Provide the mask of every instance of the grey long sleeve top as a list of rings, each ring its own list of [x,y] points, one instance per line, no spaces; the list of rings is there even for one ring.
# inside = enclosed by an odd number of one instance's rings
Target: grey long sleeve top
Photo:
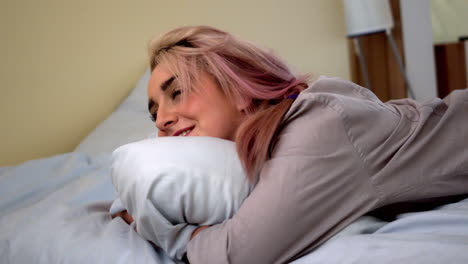
[[[383,103],[370,91],[350,82],[334,78],[322,77],[301,93],[284,117],[281,130],[274,146],[271,159],[267,161],[261,172],[258,184],[233,218],[200,232],[188,245],[188,258],[191,263],[243,263],[286,263],[308,253],[359,217],[373,209],[398,202],[468,193],[468,90],[458,90],[443,100],[437,99],[421,104],[409,99],[397,100]]]

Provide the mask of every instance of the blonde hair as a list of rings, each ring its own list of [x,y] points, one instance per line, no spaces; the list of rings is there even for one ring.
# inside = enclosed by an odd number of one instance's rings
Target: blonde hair
[[[269,157],[272,139],[279,129],[280,122],[292,103],[287,97],[300,92],[307,87],[308,75],[300,76],[295,76],[283,61],[271,52],[264,50],[245,40],[241,40],[226,32],[212,27],[204,26],[192,26],[178,28],[168,32],[150,41],[149,46],[149,54],[151,70],[160,64],[168,68],[177,78],[181,88],[186,92],[192,92],[193,84],[199,81],[202,71],[210,74],[218,83],[224,93],[230,98],[242,105],[248,105],[247,112],[248,116],[239,129],[236,138],[236,143],[239,156],[249,178],[253,180],[259,172],[264,163]]]

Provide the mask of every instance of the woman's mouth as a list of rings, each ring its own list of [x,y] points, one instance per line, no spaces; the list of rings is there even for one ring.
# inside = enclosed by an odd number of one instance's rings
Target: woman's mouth
[[[174,135],[175,136],[188,136],[191,132],[193,130],[194,126],[193,127],[187,128],[177,131]]]
[[[186,136],[192,131],[190,130],[186,130],[184,131],[177,136]]]

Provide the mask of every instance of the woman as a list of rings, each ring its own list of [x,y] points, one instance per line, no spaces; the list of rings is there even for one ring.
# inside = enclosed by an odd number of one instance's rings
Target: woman
[[[444,100],[435,99],[425,104],[406,99],[383,103],[370,91],[350,82],[334,78],[320,78],[308,85],[308,76],[295,76],[281,60],[273,54],[218,29],[201,26],[177,28],[150,42],[150,62],[152,73],[148,88],[149,110],[161,136],[211,136],[236,141],[239,156],[250,180],[258,182],[254,190],[234,217],[220,224],[196,229],[187,247],[187,255],[190,263],[286,263],[308,253],[359,217],[377,208],[396,203],[468,193],[468,125],[466,121],[468,110],[468,90],[456,91]]]

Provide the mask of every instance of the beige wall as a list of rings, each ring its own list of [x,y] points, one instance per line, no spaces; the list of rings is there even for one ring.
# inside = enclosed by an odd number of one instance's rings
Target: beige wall
[[[138,0],[134,1],[120,0],[41,0],[1,0],[0,15],[1,50],[0,107],[0,166],[16,164],[23,161],[71,151],[85,135],[113,110],[125,96],[139,77],[146,65],[146,45],[151,36],[161,33],[177,26],[195,24],[206,24],[216,26],[275,50],[301,71],[349,78],[348,60],[341,0],[301,0],[291,1],[269,0],[251,1],[247,0],[225,1],[214,0],[182,1]]]
[[[468,36],[468,0],[431,0],[431,11],[432,19],[433,37],[434,43],[456,42],[460,36]]]

